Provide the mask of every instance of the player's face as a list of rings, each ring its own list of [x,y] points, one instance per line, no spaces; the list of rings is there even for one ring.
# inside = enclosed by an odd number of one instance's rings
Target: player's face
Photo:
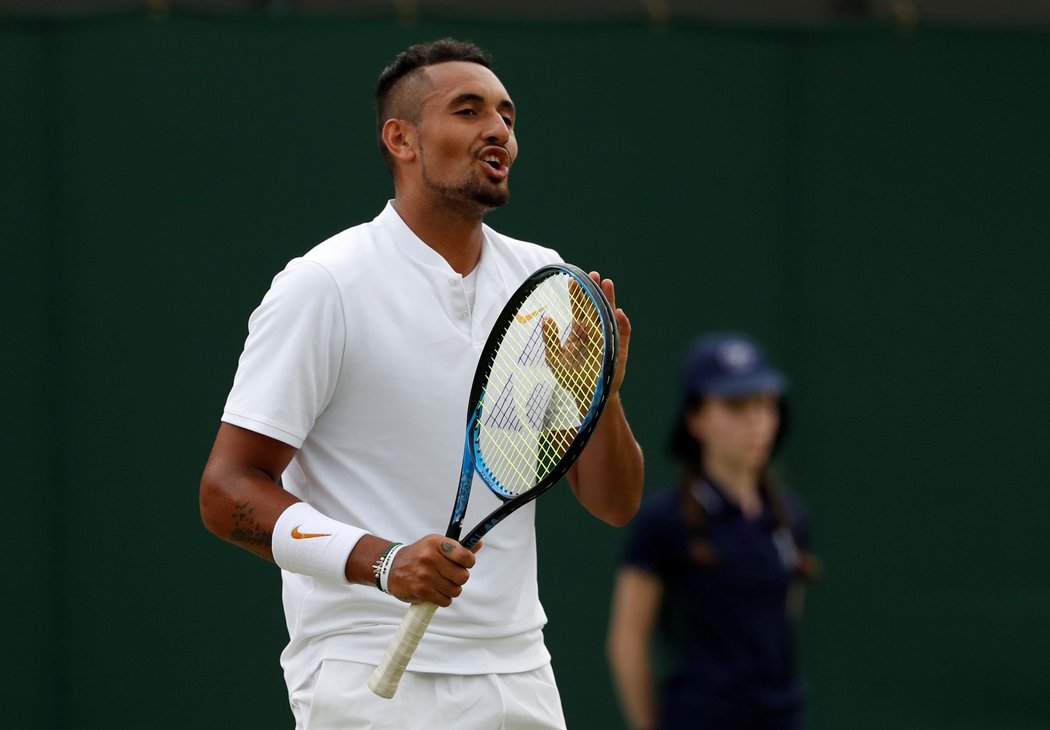
[[[769,459],[779,426],[780,416],[777,396],[770,394],[756,394],[738,398],[709,397],[689,417],[688,425],[690,431],[703,445],[704,458],[715,460],[734,470],[758,471],[763,468]]]
[[[471,62],[448,62],[427,67],[426,71],[434,87],[424,102],[419,128],[419,149],[423,184],[428,191],[454,202],[465,203],[487,210],[501,206],[509,200],[509,172],[518,150],[513,128],[516,111],[503,85],[491,70]]]

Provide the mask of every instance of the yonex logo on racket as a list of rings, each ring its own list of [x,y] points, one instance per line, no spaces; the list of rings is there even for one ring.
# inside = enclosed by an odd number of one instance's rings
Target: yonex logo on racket
[[[302,525],[296,525],[291,532],[291,537],[294,539],[306,539],[331,536],[331,533],[302,533],[299,529]]]

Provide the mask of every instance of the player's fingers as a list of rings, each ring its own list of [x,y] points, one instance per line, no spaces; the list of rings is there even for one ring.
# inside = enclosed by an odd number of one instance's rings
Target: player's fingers
[[[575,322],[570,325],[568,335],[564,343],[560,344],[559,351],[566,357],[568,365],[578,358],[578,354],[581,346],[581,337],[579,325]]]
[[[625,312],[621,309],[615,309],[614,314],[617,323],[618,337],[619,340],[618,345],[619,354],[622,354],[625,360],[629,348],[629,344],[631,336],[631,323]]]
[[[436,600],[428,599],[440,606],[447,606],[451,601],[462,593],[462,587],[469,579],[469,567],[473,566],[475,562],[474,553],[468,550],[456,541],[447,538],[439,543],[439,550],[445,559],[439,562],[436,567],[436,574],[430,577],[429,589],[439,594]]]
[[[458,597],[463,592],[461,587],[446,582],[439,587],[429,585],[413,591],[407,595],[393,594],[400,599],[412,603],[428,602],[441,607],[448,607],[454,598]]]
[[[615,287],[614,282],[610,279],[603,279],[600,283],[602,290],[610,304],[610,307],[615,313],[616,309],[616,304]]]
[[[442,537],[437,542],[436,547],[439,554],[444,560],[435,561],[435,566],[440,572],[444,571],[446,564],[456,565],[468,569],[472,568],[476,562],[476,558],[473,552],[464,547],[457,541],[447,537]]]
[[[557,322],[552,318],[548,316],[544,316],[542,323],[542,331],[545,348],[545,355],[548,366],[553,368],[557,362],[560,355],[561,349],[560,331]]]
[[[586,322],[591,319],[588,310],[589,298],[586,292],[576,279],[572,279],[569,283],[570,302],[572,310],[572,318],[575,323]]]
[[[586,345],[590,338],[590,333],[584,322],[577,320],[573,322],[572,331],[576,342],[582,345]]]
[[[447,584],[457,586],[463,586],[469,579],[470,573],[466,568],[447,562],[439,568],[438,575],[435,579],[435,584],[439,589]],[[448,595],[453,595],[445,591],[443,591]]]
[[[463,593],[463,583],[459,583],[455,581],[446,580],[440,583],[436,587],[437,592],[451,600],[459,596]]]
[[[456,550],[447,556],[452,563],[468,570],[474,567],[476,563],[476,556],[474,552],[464,547],[456,542]]]
[[[442,607],[446,607],[451,604],[452,600],[460,596],[464,592],[463,584],[452,580],[444,579],[439,579],[434,582],[430,588],[424,595],[423,599]]]
[[[578,296],[573,298],[573,311],[574,321],[581,324],[589,333],[596,331],[600,328],[599,318],[595,309],[595,305],[587,291],[573,280]],[[600,275],[596,272],[590,272],[589,277],[600,286]]]
[[[441,535],[434,534],[426,536],[415,543],[407,546],[398,553],[398,558],[404,555],[406,559],[406,565],[410,564],[417,565],[422,573],[436,573],[447,563],[455,564],[467,569],[472,568],[476,561],[474,553],[461,545],[457,540]]]
[[[614,374],[611,386],[613,393],[618,391],[625,377],[632,327],[629,319],[622,309],[617,309],[613,311],[617,322],[618,336],[618,344]]]

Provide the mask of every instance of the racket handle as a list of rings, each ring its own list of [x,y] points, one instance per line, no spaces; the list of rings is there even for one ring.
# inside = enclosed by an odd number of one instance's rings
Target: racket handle
[[[430,623],[438,607],[431,603],[417,603],[410,606],[396,633],[388,646],[385,654],[368,680],[368,686],[379,697],[389,699],[394,695],[404,672],[422,637]]]

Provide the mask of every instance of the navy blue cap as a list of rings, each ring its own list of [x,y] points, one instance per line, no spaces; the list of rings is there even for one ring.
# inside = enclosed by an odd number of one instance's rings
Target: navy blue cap
[[[683,391],[687,397],[719,396],[724,397],[739,397],[762,393],[781,395],[786,391],[788,383],[786,377],[770,365],[763,350],[752,338],[742,333],[716,333],[706,336],[697,341],[686,358],[683,369]]]

